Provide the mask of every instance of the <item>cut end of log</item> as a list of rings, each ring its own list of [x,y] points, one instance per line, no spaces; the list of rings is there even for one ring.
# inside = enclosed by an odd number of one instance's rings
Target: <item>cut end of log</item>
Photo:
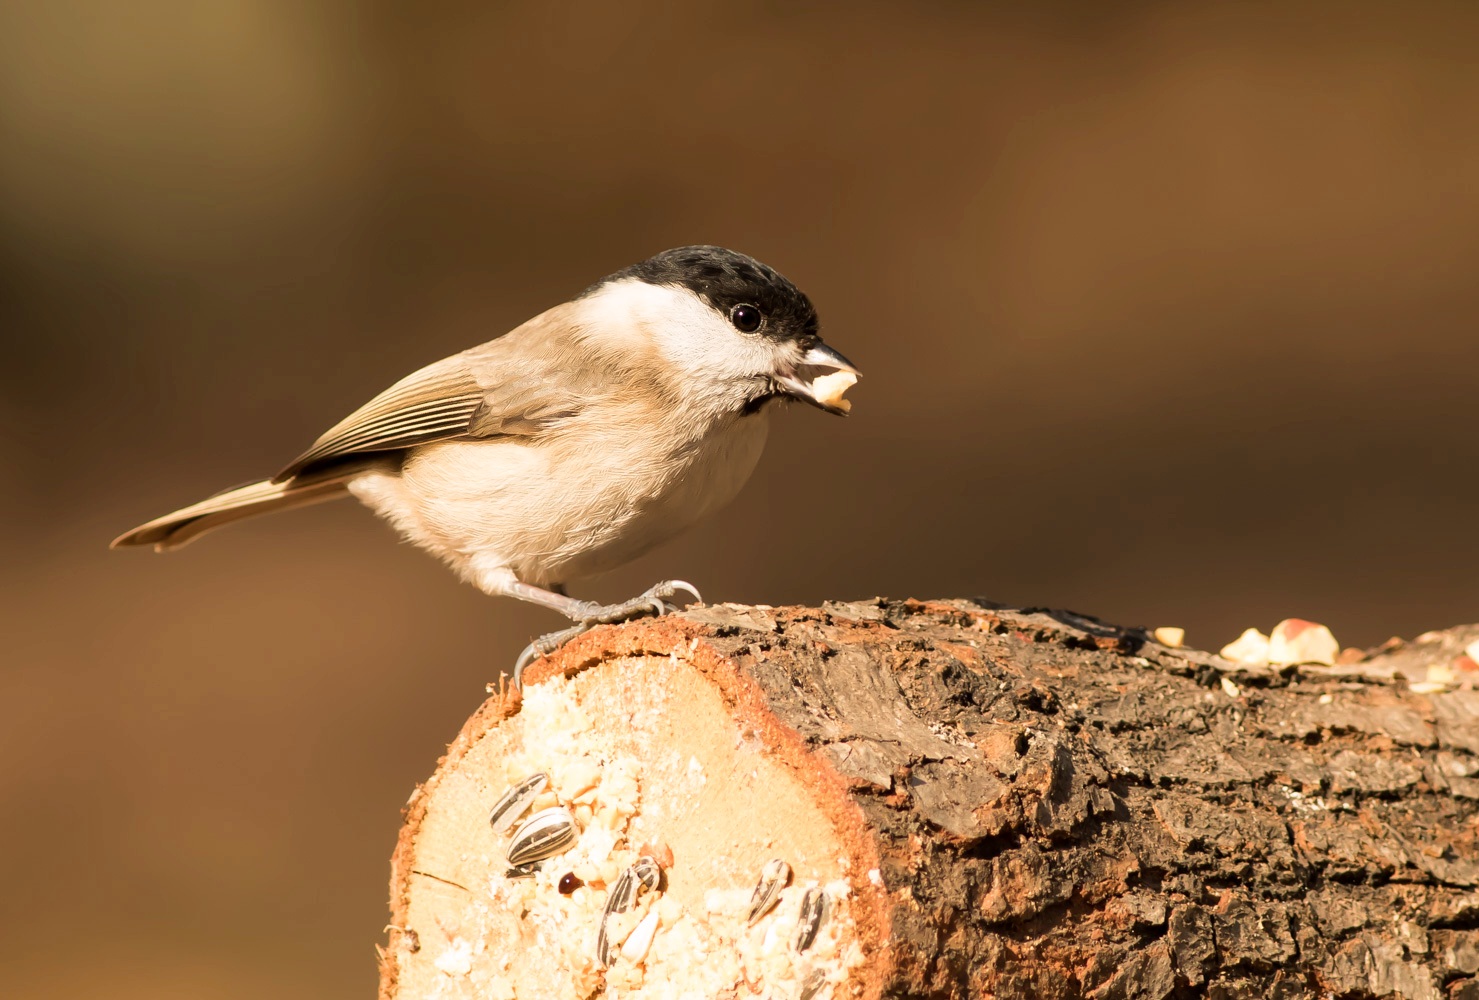
[[[383,998],[444,996],[586,998],[604,988],[630,997],[855,996],[863,989],[854,972],[882,946],[867,897],[878,893],[876,863],[860,814],[841,780],[773,719],[731,665],[688,639],[683,624],[672,620],[631,627],[617,634],[629,651],[611,656],[609,629],[600,661],[583,660],[579,644],[530,672],[522,699],[510,693],[472,719],[432,779],[414,798],[395,859],[393,933],[383,964]],[[522,821],[556,807],[566,810],[578,834],[567,848],[524,869],[512,867],[507,854]],[[488,813],[512,786],[541,772],[550,778],[540,792],[495,830]],[[660,884],[622,905],[622,874],[646,856],[662,869]],[[788,884],[776,886],[765,912],[750,920],[762,868],[777,858],[790,869]]]

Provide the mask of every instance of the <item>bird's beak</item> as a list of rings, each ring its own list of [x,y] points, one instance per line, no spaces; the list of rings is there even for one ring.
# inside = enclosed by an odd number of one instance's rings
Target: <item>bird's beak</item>
[[[858,369],[842,355],[819,341],[803,356],[794,371],[778,376],[776,380],[787,394],[810,403],[830,413],[844,415],[849,412],[851,403],[842,396],[861,375]]]

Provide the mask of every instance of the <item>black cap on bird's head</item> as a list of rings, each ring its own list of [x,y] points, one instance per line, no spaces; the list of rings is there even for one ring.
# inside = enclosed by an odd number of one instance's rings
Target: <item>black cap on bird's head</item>
[[[774,382],[779,394],[800,398],[832,413],[846,414],[848,407],[839,390],[824,390],[816,384],[820,369],[856,375],[860,374],[853,364],[821,341],[817,313],[809,298],[782,274],[750,256],[718,246],[696,245],[666,250],[611,275],[588,290],[587,294],[613,282],[634,279],[653,285],[685,288],[722,315],[740,332],[787,344],[797,358],[789,370],[775,373]]]
[[[672,285],[687,288],[717,310],[727,315],[747,304],[759,311],[760,325],[744,332],[756,332],[776,339],[819,340],[817,313],[808,297],[786,278],[768,266],[746,255],[720,247],[699,245],[676,248],[662,252],[623,270],[607,280],[631,277],[656,285]]]

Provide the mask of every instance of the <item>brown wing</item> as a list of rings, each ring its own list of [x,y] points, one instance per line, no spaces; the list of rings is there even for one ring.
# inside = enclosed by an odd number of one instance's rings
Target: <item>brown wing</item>
[[[400,450],[441,440],[537,434],[580,411],[592,388],[552,311],[501,338],[425,367],[391,386],[323,434],[310,449],[281,471],[272,482],[283,482],[312,467],[349,455]]]

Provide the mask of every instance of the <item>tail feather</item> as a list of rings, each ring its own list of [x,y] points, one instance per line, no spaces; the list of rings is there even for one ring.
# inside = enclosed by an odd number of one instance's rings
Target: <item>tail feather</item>
[[[290,480],[283,483],[263,481],[232,489],[148,522],[116,538],[110,548],[151,544],[157,552],[178,548],[207,532],[236,521],[280,510],[332,500],[347,494],[346,483],[350,475],[307,482]]]

